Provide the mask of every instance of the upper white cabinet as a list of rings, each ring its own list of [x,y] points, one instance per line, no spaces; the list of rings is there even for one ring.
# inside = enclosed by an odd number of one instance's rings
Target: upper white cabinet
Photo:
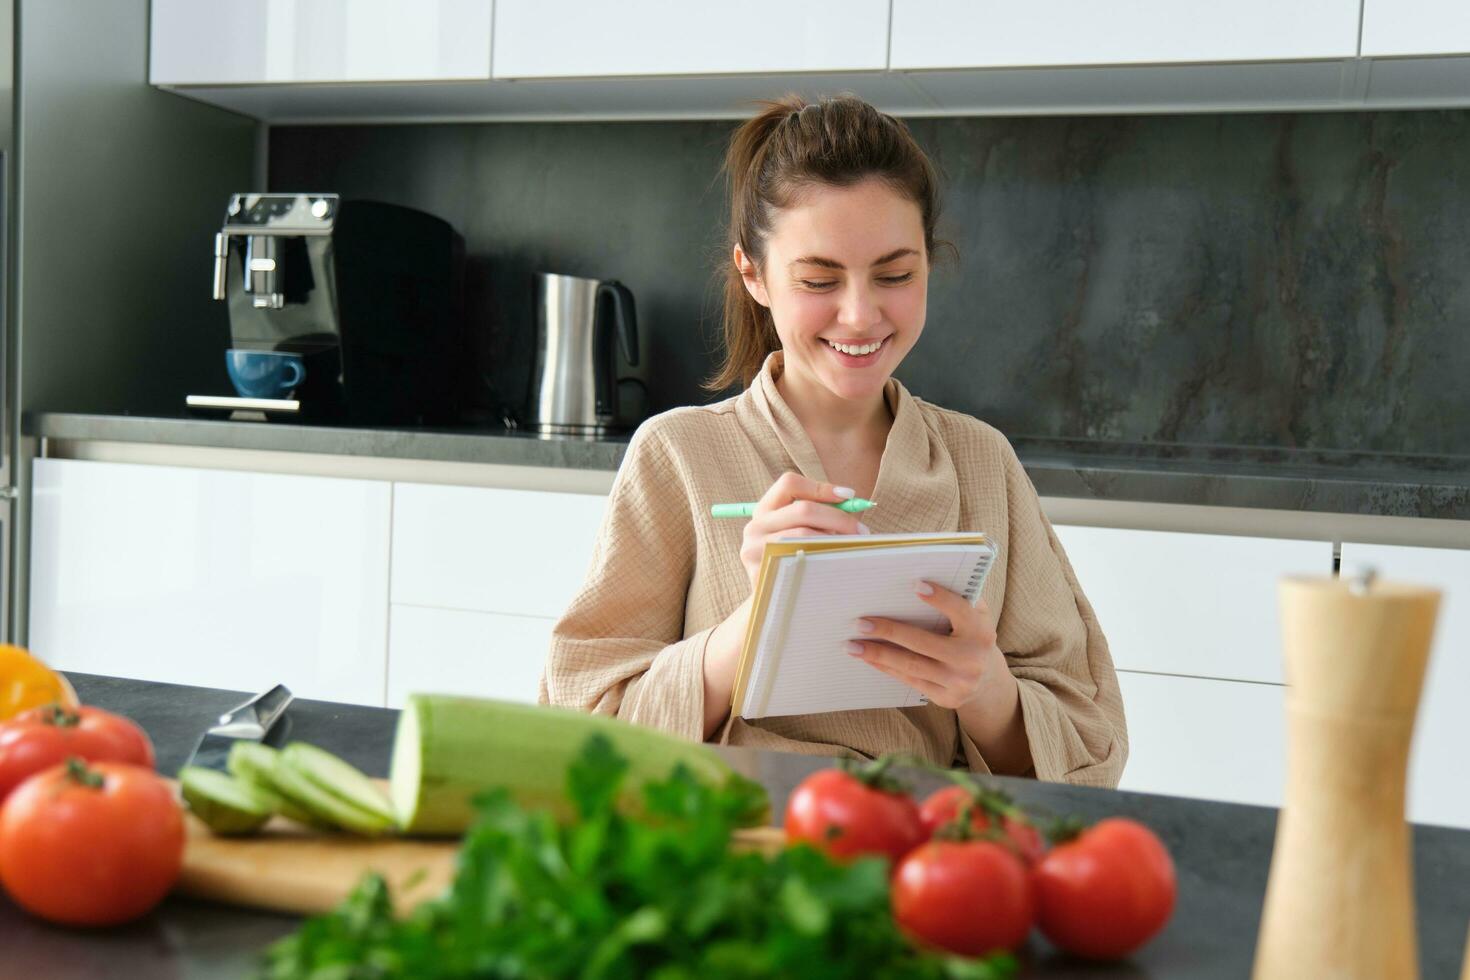
[[[893,0],[890,68],[901,69],[975,68],[1224,62],[1351,58],[1357,55],[1359,0],[1129,0],[1125,3],[1099,3],[1094,0],[1040,0],[1024,3],[978,0]]]
[[[1280,577],[1292,574],[1331,575],[1332,543],[1326,542],[1059,525],[1055,529],[1108,641],[1113,660],[1118,669],[1280,684],[1283,676],[1277,590]]]
[[[257,83],[411,81],[489,78],[490,70],[492,0],[152,0],[150,80],[155,85],[198,85]]]
[[[1364,57],[1396,57],[1470,53],[1470,5],[1461,0],[1364,0],[1362,30],[1361,53]]]
[[[1422,694],[1413,743],[1408,790],[1408,805],[1410,820],[1470,828],[1470,782],[1466,778],[1465,749],[1470,743],[1470,713],[1466,709],[1466,699],[1470,694],[1470,552],[1459,550],[1344,543],[1341,557],[1343,573],[1352,573],[1358,566],[1369,565],[1386,579],[1431,585],[1443,590],[1430,660]],[[1393,670],[1392,664],[1385,662],[1384,671]]]
[[[613,3],[582,0],[496,0],[493,70],[496,78],[539,78],[647,75],[811,72],[816,71],[883,70],[887,65],[889,0],[846,0],[839,4],[795,4],[782,0],[747,0],[738,4],[660,0],[619,0]]]
[[[255,692],[283,682],[301,696],[382,706],[386,697],[388,596],[389,484],[371,481],[42,458],[34,462],[29,646],[44,660],[62,669]]]
[[[1470,106],[1470,8],[1458,0],[1135,0],[1123,3],[1070,0],[1006,3],[995,0],[848,0],[817,5],[761,0],[732,5],[699,0],[153,0],[150,81],[183,95],[275,123],[567,119],[735,118],[749,116],[754,101],[793,92],[809,98],[846,90],[898,115],[1054,114]]]

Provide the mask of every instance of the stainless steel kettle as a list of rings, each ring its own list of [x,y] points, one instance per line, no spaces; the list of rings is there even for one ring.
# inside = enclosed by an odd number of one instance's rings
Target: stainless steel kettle
[[[616,348],[620,345],[625,363],[636,367],[639,349],[633,295],[619,282],[543,273],[536,276],[537,341],[530,397],[528,427],[545,433],[600,434],[614,427],[618,419],[619,364]]]

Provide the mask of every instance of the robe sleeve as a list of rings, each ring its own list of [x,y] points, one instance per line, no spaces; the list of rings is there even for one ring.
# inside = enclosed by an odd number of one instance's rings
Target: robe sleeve
[[[1020,704],[1033,762],[1033,772],[1037,779],[1113,788],[1118,784],[1128,753],[1128,739],[1121,693],[1106,639],[1054,531],[1041,509],[1038,495],[1010,445],[1002,441],[1008,510],[1008,551],[1004,594],[997,628],[998,642],[1019,685]],[[965,762],[975,771],[989,771],[974,742],[960,729]]]
[[[540,702],[610,715],[699,741],[704,737],[704,650],[713,628],[684,637],[683,626],[696,549],[690,497],[679,467],[662,437],[647,424],[635,433],[616,476],[585,583],[555,626],[540,689]]]

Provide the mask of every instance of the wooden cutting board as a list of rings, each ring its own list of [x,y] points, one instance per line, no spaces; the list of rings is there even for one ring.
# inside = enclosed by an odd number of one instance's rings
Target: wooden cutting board
[[[302,914],[318,914],[336,906],[369,870],[380,872],[388,882],[397,912],[403,914],[421,901],[441,893],[453,877],[457,841],[422,841],[399,838],[373,839],[311,831],[282,818],[274,817],[258,835],[227,837],[216,835],[193,814],[186,813],[186,845],[183,869],[175,890],[185,895],[239,905]]]
[[[333,908],[350,893],[367,871],[379,871],[389,884],[397,913],[404,914],[423,900],[440,894],[452,879],[458,842],[454,840],[418,840],[393,837],[374,839],[312,831],[277,816],[256,835],[237,837],[217,836],[192,814],[185,813],[187,836],[183,868],[176,890],[184,895],[238,905],[301,914],[317,914]],[[779,828],[765,827],[737,831],[736,847],[769,852],[781,848],[785,841]]]

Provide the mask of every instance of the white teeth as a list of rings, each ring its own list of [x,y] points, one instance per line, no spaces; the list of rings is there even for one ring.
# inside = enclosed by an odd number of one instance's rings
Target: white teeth
[[[854,356],[862,356],[873,352],[879,349],[882,345],[883,341],[879,341],[864,345],[852,345],[829,341],[829,345],[839,351]]]

